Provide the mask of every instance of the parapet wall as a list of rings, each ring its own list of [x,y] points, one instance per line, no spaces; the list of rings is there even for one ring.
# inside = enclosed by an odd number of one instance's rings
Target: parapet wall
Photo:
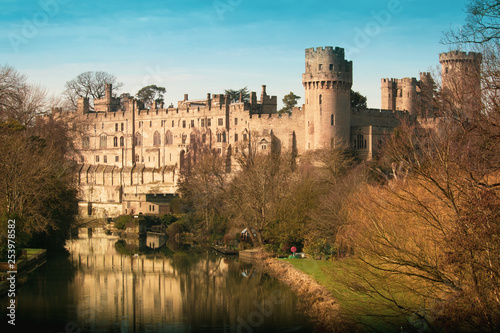
[[[447,61],[466,61],[481,62],[482,60],[482,55],[481,53],[471,52],[453,51],[449,51],[451,52],[441,53],[439,56],[439,60],[440,62]]]

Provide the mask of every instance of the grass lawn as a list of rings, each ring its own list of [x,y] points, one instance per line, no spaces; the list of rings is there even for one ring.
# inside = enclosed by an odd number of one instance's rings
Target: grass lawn
[[[42,249],[26,248],[24,248],[22,249],[27,251],[27,255],[30,256],[30,255],[34,255],[44,250]]]
[[[375,295],[368,295],[357,291],[343,283],[348,265],[351,272],[353,268],[353,259],[346,259],[339,261],[321,261],[309,259],[283,259],[302,271],[311,276],[320,284],[327,288],[338,302],[347,315],[364,325],[368,332],[400,332],[400,328],[408,324],[407,318],[394,311],[391,305]]]

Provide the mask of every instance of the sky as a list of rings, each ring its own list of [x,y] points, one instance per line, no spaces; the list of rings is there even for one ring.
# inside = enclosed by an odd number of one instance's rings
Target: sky
[[[226,90],[246,87],[260,95],[262,85],[266,85],[268,94],[278,96],[279,101],[291,91],[300,96],[305,95],[301,84],[306,48],[330,46],[344,48],[347,59],[353,61],[353,89],[368,97],[368,107],[380,108],[380,79],[388,78],[419,77],[420,72],[437,70],[439,53],[455,49],[440,42],[444,32],[464,25],[466,0],[441,1],[423,0],[256,0],[183,0],[179,1],[159,0],[128,1],[124,0],[0,0],[0,65],[9,65],[27,76],[30,83],[43,85],[54,97],[62,94],[66,82],[87,71],[104,71],[114,75],[124,84],[119,93],[127,92],[133,95],[144,86],[152,84],[166,88],[165,102],[176,104],[187,93],[190,99],[204,99],[207,93],[218,94]]]

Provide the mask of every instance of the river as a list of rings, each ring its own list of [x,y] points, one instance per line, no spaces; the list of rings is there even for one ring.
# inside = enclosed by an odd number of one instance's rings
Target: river
[[[175,244],[161,247],[155,250],[147,249],[146,254],[134,255],[138,244],[123,243],[116,237],[104,235],[89,235],[92,237],[72,239],[66,243],[67,252],[49,254],[46,264],[30,274],[27,282],[17,289],[16,331],[57,332],[71,333],[90,332],[313,332],[313,326],[302,313],[297,311],[297,297],[288,287],[266,274],[257,270],[249,263],[240,262],[237,258],[222,257],[210,250],[201,250]],[[0,301],[4,314],[8,301],[7,297],[2,297]]]

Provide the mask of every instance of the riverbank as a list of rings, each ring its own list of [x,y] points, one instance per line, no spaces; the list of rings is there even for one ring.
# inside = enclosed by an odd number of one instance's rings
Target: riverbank
[[[338,302],[334,299],[329,291],[322,285],[309,275],[298,269],[283,259],[272,258],[267,254],[263,253],[258,260],[252,261],[257,265],[262,267],[269,274],[287,285],[296,293],[300,300],[299,310],[305,313],[310,319],[316,323],[316,332],[354,332],[358,331],[355,325],[342,316]]]
[[[26,281],[27,275],[39,267],[45,264],[47,259],[46,250],[44,249],[23,249],[23,253],[22,256],[16,259],[16,268],[17,284],[19,285]],[[0,273],[0,297],[8,293],[9,287],[9,283],[7,279],[11,274],[6,272],[14,270],[10,269],[8,264],[4,263],[1,268],[2,270]]]

